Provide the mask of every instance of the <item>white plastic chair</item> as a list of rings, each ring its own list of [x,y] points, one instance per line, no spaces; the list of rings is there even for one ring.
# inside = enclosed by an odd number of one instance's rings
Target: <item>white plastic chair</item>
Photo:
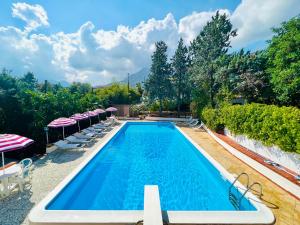
[[[21,168],[20,172],[14,176],[10,177],[9,176],[8,182],[10,187],[11,186],[10,190],[14,190],[13,189],[16,185],[19,186],[20,191],[23,192],[24,188],[24,187],[27,183],[31,183],[32,175],[32,160],[29,158],[25,158],[19,162],[19,164]]]

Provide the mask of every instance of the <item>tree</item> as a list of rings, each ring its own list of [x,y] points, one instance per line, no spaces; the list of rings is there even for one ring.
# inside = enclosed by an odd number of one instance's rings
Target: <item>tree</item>
[[[220,15],[218,11],[215,16],[213,16],[211,21],[207,22],[203,29],[193,42],[191,44],[191,48],[190,48],[192,59],[192,66],[191,70],[192,74],[192,79],[194,84],[200,92],[207,92],[209,96],[209,101],[211,106],[215,107],[215,95],[217,91],[218,87],[218,83],[216,81],[216,71],[219,65],[219,58],[226,54],[230,46],[230,38],[236,36],[236,31],[232,29],[232,25],[227,15],[226,14]]]
[[[152,63],[149,76],[145,83],[145,89],[147,93],[150,100],[151,101],[156,100],[156,98],[159,102],[159,109],[160,115],[162,112],[162,106],[163,100],[167,99],[170,96],[172,87],[170,79],[171,72],[171,68],[169,63],[168,62],[167,50],[167,46],[164,41],[160,41],[155,44],[156,48],[151,58],[152,58]]]
[[[19,84],[23,86],[23,88],[33,90],[37,87],[38,83],[36,78],[35,77],[33,73],[29,72],[25,74],[20,80],[21,84]]]
[[[189,62],[188,50],[186,46],[184,46],[183,40],[184,39],[180,38],[177,49],[174,55],[171,60],[172,70],[173,70],[172,79],[173,86],[175,93],[176,98],[178,115],[179,115],[180,111],[180,107],[182,103],[183,98],[187,98],[189,96],[189,92],[190,88],[189,83],[188,69],[190,61]]]
[[[268,60],[268,66],[267,70],[271,77],[271,83],[272,83],[274,92],[277,94],[276,96],[280,103],[286,105],[292,105],[300,107],[300,16],[298,16],[293,18],[287,22],[282,23],[281,27],[273,29],[274,34],[273,38],[269,42],[269,47],[267,48]]]
[[[270,102],[271,94],[272,94],[270,86],[268,77],[265,71],[266,66],[266,56],[264,51],[258,51],[251,54],[248,50],[246,53],[243,49],[238,52],[223,56],[220,61],[222,65],[217,72],[217,79],[221,86],[219,92],[218,90],[219,99],[224,98],[226,99],[226,95],[231,96],[231,99],[238,96],[241,97],[249,102]]]

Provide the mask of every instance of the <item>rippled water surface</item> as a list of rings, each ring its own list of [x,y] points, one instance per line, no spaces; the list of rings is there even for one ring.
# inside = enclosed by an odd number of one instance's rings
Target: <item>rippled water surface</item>
[[[228,192],[229,182],[224,179],[217,170],[171,123],[148,122],[140,123],[128,122],[114,137],[60,193],[46,208],[52,210],[58,209],[63,210],[143,210],[144,189],[144,185],[158,185],[160,193],[161,202],[163,210],[235,210],[228,198]],[[243,199],[243,210],[255,210],[248,200]]]

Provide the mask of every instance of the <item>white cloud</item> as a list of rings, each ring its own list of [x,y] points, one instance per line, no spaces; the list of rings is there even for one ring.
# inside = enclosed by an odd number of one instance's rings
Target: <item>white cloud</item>
[[[180,34],[187,44],[189,44],[199,33],[206,24],[216,13],[216,11],[210,11],[206,12],[194,12],[190,15],[187,16],[180,19],[178,29],[179,34]],[[221,14],[225,14],[230,15],[230,14],[229,10],[225,9],[221,9],[219,11]]]
[[[183,37],[187,45],[196,36],[205,25],[217,11],[195,12],[180,19],[178,24],[171,13],[167,14],[162,20],[152,19],[140,22],[136,27],[128,27],[120,24],[116,30],[97,30],[92,22],[86,22],[75,33],[67,33],[61,32],[50,35],[38,34],[36,28],[49,25],[46,11],[39,5],[31,5],[24,3],[15,3],[12,8],[14,17],[20,18],[26,22],[24,29],[8,26],[0,27],[0,67],[11,69],[17,74],[22,74],[28,71],[34,72],[39,80],[47,79],[51,81],[61,81],[66,80],[70,82],[74,81],[89,82],[93,84],[103,84],[124,78],[128,72],[132,73],[150,65],[151,55],[154,49],[154,42],[164,40],[169,47],[169,55],[173,54],[179,37]],[[271,0],[257,1],[245,0],[231,13],[226,9],[219,9],[220,12],[229,15],[234,27],[238,29],[238,36],[234,38],[232,44],[235,49],[246,46],[256,41],[260,41],[270,37],[271,33],[270,28],[278,25],[283,21],[295,16],[300,10],[300,4],[296,4],[296,0]]]
[[[13,3],[12,12],[13,17],[15,17],[20,19],[26,22],[26,25],[25,30],[29,32],[41,26],[49,26],[47,14],[43,7],[39,5],[30,5],[26,3]]]
[[[292,17],[297,15],[300,11],[300,5],[299,0],[265,0],[261,1],[253,0],[242,0],[242,1],[232,14],[231,19],[234,27],[238,29],[237,36],[233,40],[231,45],[235,48],[239,48],[244,47],[248,45],[257,41],[267,40],[267,39],[271,38],[272,34],[271,28],[274,27],[279,26],[281,22],[285,21]]]

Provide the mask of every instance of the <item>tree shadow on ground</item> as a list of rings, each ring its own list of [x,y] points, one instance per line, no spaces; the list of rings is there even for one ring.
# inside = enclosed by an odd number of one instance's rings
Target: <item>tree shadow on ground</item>
[[[49,154],[44,156],[36,161],[35,160],[34,166],[38,168],[43,167],[51,163],[60,164],[66,163],[69,162],[74,161],[83,156],[85,152],[85,150],[84,149],[68,150],[59,150],[59,149]]]

